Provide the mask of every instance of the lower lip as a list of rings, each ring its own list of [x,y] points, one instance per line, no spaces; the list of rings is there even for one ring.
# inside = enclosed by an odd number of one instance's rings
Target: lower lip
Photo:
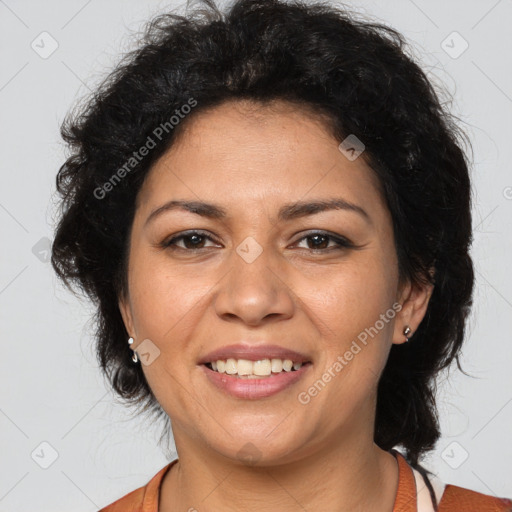
[[[205,365],[200,365],[209,381],[221,390],[234,397],[246,399],[256,399],[268,397],[276,394],[291,386],[302,378],[312,364],[307,362],[297,370],[288,372],[284,371],[276,375],[270,377],[254,379],[244,379],[231,375],[214,371],[210,369]]]

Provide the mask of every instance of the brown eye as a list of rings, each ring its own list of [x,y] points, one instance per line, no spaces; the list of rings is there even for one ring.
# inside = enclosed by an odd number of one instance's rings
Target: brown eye
[[[305,236],[299,240],[299,243],[303,241],[303,240],[307,240],[307,249],[314,251],[327,252],[333,249],[333,250],[353,247],[353,244],[346,239],[342,237],[334,236],[328,233],[320,232],[314,232],[316,233],[311,233]],[[334,242],[334,246],[329,247],[329,242]]]
[[[178,249],[191,251],[198,250],[205,248],[204,244],[206,240],[215,241],[210,237],[201,232],[195,231],[190,232],[181,234],[166,241],[161,244],[162,247],[172,249]],[[181,241],[183,241],[184,247],[178,245],[176,244]]]

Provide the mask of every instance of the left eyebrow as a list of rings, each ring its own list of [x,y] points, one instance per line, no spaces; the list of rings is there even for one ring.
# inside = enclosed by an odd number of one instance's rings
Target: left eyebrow
[[[340,198],[334,198],[326,200],[322,199],[310,201],[301,201],[287,204],[281,207],[279,211],[278,218],[281,221],[287,221],[330,210],[344,210],[356,213],[359,215],[370,224],[372,224],[372,220],[368,213],[360,206]]]
[[[326,199],[308,201],[302,201],[285,204],[279,209],[278,216],[278,220],[282,222],[299,218],[330,210],[343,210],[353,212],[359,215],[370,224],[372,224],[371,216],[361,207],[353,203],[347,201],[341,198]],[[198,201],[172,200],[152,211],[145,222],[145,226],[151,221],[164,212],[173,210],[180,209],[196,214],[203,217],[214,219],[224,219],[228,216],[226,210],[219,205],[215,204]]]

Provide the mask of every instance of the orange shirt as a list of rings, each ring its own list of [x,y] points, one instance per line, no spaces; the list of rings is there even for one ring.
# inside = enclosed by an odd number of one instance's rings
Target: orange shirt
[[[445,488],[440,502],[438,512],[512,512],[512,501],[508,499],[502,499],[483,494],[456,486],[448,484]],[[159,491],[161,482],[165,474],[178,461],[176,460],[163,467],[146,485],[135,490],[102,509],[98,512],[158,512]],[[415,477],[412,469],[403,456],[397,452],[392,452],[397,459],[399,467],[399,481],[393,512],[418,512],[417,505],[417,494]]]

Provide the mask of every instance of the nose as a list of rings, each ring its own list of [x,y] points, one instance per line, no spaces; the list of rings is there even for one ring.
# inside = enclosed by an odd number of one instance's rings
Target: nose
[[[294,294],[286,278],[286,271],[270,249],[263,248],[262,252],[254,259],[245,256],[256,249],[249,241],[249,246],[244,247],[243,244],[230,255],[229,261],[230,269],[225,278],[221,280],[221,285],[214,299],[214,305],[217,315],[226,321],[237,321],[254,327],[270,320],[277,321],[290,318],[293,314],[295,306]],[[243,251],[248,247],[249,253]]]

